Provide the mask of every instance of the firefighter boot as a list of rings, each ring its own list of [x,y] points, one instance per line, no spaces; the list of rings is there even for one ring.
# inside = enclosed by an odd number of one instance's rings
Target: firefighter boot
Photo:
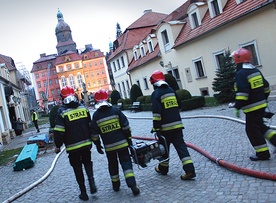
[[[115,182],[112,181],[113,190],[117,192],[118,191],[120,190],[120,180],[119,180]]]
[[[131,189],[134,196],[136,196],[140,194],[140,190],[138,186],[136,185],[134,186],[132,186]]]
[[[187,173],[183,175],[180,177],[182,181],[183,180],[190,180],[196,177],[196,176],[195,172],[187,172]]]
[[[90,177],[89,180],[90,190],[91,194],[93,194],[97,192],[97,188],[95,184],[94,178],[92,177]]]
[[[155,169],[156,172],[162,175],[167,175],[167,172],[163,171],[159,169],[159,166],[156,166]]]
[[[84,201],[90,200],[89,199],[89,198],[86,192],[86,190],[85,185],[81,185],[79,186],[81,193],[79,196],[80,199]]]

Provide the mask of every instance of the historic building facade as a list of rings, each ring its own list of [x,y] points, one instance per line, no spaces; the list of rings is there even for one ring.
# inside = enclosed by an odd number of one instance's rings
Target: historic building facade
[[[46,109],[50,108],[49,104],[51,105],[60,102],[60,90],[67,85],[73,87],[79,98],[79,100],[85,99],[87,95],[91,94],[101,88],[109,91],[111,88],[107,65],[104,54],[98,49],[93,49],[92,44],[85,45],[85,50],[81,52],[76,48],[76,44],[73,39],[70,26],[64,21],[62,13],[58,10],[57,17],[58,21],[55,30],[57,41],[56,50],[57,48],[57,54],[45,55],[47,54],[41,54],[39,59],[33,63],[33,68],[31,72],[35,81],[35,87],[39,102],[42,108]]]

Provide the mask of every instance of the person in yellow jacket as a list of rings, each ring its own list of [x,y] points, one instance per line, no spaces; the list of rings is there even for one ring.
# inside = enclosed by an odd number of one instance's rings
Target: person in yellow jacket
[[[37,131],[38,134],[40,131],[38,124],[38,115],[37,114],[34,110],[30,111],[32,112],[32,122],[33,122],[35,127]]]

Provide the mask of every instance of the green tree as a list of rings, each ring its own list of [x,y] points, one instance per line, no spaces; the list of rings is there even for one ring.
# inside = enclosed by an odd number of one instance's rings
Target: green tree
[[[120,93],[116,90],[113,90],[110,95],[111,103],[112,105],[116,105],[119,99],[121,99]]]
[[[132,102],[135,102],[136,101],[138,97],[143,96],[143,94],[140,88],[137,84],[136,84],[132,85],[132,86],[130,90],[130,98]]]
[[[229,55],[231,55],[230,50],[227,50],[224,57],[222,57],[220,62],[221,66],[220,67],[216,72],[216,77],[213,82],[212,85],[213,90],[219,93],[214,94],[215,99],[220,103],[224,103],[233,101],[235,97],[234,85],[234,81],[236,73],[236,65],[233,60],[233,58]]]
[[[164,74],[165,80],[172,89],[176,91],[177,90],[179,90],[179,86],[175,78],[176,77],[174,77],[170,74]]]

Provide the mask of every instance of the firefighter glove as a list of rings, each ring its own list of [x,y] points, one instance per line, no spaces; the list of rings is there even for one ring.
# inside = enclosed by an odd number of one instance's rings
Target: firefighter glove
[[[237,118],[240,118],[240,110],[236,108],[235,107],[234,112]]]
[[[99,154],[104,154],[103,149],[102,151],[103,148],[100,144],[98,145],[96,145],[97,150]]]
[[[129,145],[129,146],[133,146],[132,140],[129,138],[128,137],[127,141]]]

